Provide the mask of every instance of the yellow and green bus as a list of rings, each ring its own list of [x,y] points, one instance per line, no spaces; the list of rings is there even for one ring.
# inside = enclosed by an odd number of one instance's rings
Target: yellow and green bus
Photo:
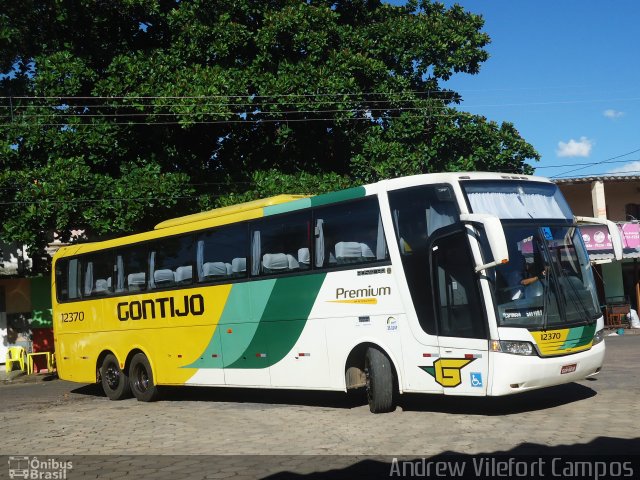
[[[141,402],[157,399],[160,385],[186,385],[335,390],[364,387],[372,413],[394,410],[399,393],[414,392],[454,395],[497,396],[578,380],[599,373],[604,358],[603,321],[597,301],[591,265],[574,216],[555,184],[541,177],[475,172],[433,174],[399,178],[313,197],[283,195],[160,222],[152,231],[101,242],[78,244],[61,248],[54,257],[52,288],[56,358],[59,378],[82,383],[100,382],[107,396],[115,401],[133,395]]]

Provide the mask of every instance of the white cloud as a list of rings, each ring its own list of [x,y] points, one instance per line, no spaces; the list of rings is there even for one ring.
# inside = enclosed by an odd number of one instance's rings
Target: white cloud
[[[586,137],[582,136],[579,141],[571,139],[567,142],[558,141],[558,148],[556,151],[558,157],[589,157],[594,142]]]
[[[624,112],[613,110],[615,109],[608,109],[603,112],[604,116],[610,119],[615,119],[624,116]]]
[[[622,166],[611,170],[607,173],[612,174],[633,174],[637,175],[640,174],[640,161],[633,161]]]

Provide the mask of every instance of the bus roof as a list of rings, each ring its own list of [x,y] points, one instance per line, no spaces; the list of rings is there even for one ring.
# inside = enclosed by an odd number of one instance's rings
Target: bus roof
[[[207,211],[171,219],[163,221],[154,227],[156,230],[197,222],[245,212],[266,207],[280,204],[304,198],[309,198],[305,195],[284,195],[284,194],[267,198],[214,209]]]
[[[157,224],[152,230],[102,241],[74,244],[60,248],[55,256],[63,256],[94,251],[126,244],[149,240],[178,233],[185,228],[194,230],[293,211],[303,208],[315,207],[358,198],[383,191],[409,187],[422,184],[456,182],[463,180],[525,180],[543,182],[550,182],[547,178],[517,174],[509,174],[493,172],[445,172],[410,176],[383,180],[376,183],[313,196],[307,195],[279,195],[166,220]]]

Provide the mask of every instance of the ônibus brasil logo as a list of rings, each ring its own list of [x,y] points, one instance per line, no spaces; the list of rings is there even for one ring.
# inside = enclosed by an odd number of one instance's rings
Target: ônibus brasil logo
[[[9,474],[9,479],[58,480],[66,480],[68,471],[72,469],[73,465],[71,461],[58,460],[51,458],[41,459],[37,457],[19,456],[9,456],[8,462]]]

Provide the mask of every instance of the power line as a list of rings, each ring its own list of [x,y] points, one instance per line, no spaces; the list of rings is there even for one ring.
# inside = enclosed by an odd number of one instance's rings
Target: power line
[[[179,102],[167,103],[147,103],[136,101],[137,102],[113,103],[86,103],[38,104],[0,105],[1,109],[35,109],[52,108],[62,111],[66,109],[79,109],[83,108],[87,109],[104,108],[141,108],[147,107],[160,108],[177,108],[212,107],[254,107],[273,106],[281,105],[285,102],[277,101],[222,102],[190,103]],[[318,100],[294,102],[286,102],[289,104],[293,103],[322,105],[341,104],[347,101],[354,103],[379,104],[412,103],[429,101],[450,102],[454,99],[448,98],[437,98],[433,97],[425,98],[408,98],[402,97],[379,100],[367,99],[356,99],[346,100],[343,98],[335,100]],[[10,101],[16,98],[9,98]],[[186,98],[188,100],[194,99]]]
[[[104,107],[115,108],[119,106],[152,106],[157,107],[190,106],[205,106],[209,105],[224,106],[245,106],[278,105],[283,102],[273,102],[252,101],[256,99],[294,99],[341,97],[336,100],[328,100],[316,101],[316,103],[340,103],[344,101],[344,97],[385,96],[390,98],[386,100],[360,100],[372,103],[388,103],[400,101],[410,102],[430,100],[446,102],[452,102],[461,96],[458,92],[443,90],[435,91],[409,91],[393,93],[366,92],[352,93],[314,94],[241,95],[185,96],[43,96],[28,96],[16,97],[0,96],[0,99],[11,100],[57,100],[61,101],[76,100],[100,100],[104,101],[121,100],[133,101],[174,100],[192,100],[229,99],[234,98],[252,100],[245,102],[219,102],[212,104],[187,104],[173,103],[163,104],[145,103],[136,105],[122,103],[118,105],[106,104],[84,104],[64,105],[76,107]],[[465,108],[492,107],[510,107],[533,106],[630,101],[638,101],[640,97],[628,97],[624,98],[597,98],[535,102],[476,104],[465,104]],[[426,97],[406,98],[406,95],[414,95],[416,94],[426,95]],[[32,107],[58,107],[61,105],[37,105]],[[438,94],[448,98],[437,98]],[[9,108],[7,105],[0,108]],[[14,105],[14,109],[18,107]]]
[[[610,161],[599,161],[587,163],[580,163],[557,165],[535,166],[536,170],[540,169],[559,168],[565,167],[584,166],[592,166],[602,164],[626,163],[629,162],[640,161],[640,157],[639,159],[612,160]]]
[[[589,166],[599,165],[611,162],[612,160],[616,160],[618,159],[634,153],[640,152],[640,148],[639,148],[632,151],[619,155],[609,158],[599,162],[596,162],[590,165],[584,166],[570,170],[561,173],[553,176],[550,178],[558,178],[562,175],[566,175],[576,171],[583,170]]]
[[[180,186],[185,187],[216,186],[250,185],[257,185],[257,182],[233,181],[228,182],[217,182],[195,183],[180,183]],[[19,190],[30,187],[38,188],[43,184],[39,182],[48,183],[48,181],[37,178],[35,179],[40,183],[36,184],[31,182],[22,185],[9,187],[4,187],[0,186],[0,190],[12,191]],[[73,191],[81,191],[85,189],[85,187],[72,185],[65,187],[64,192]]]
[[[553,101],[541,102],[506,103],[490,104],[484,104],[470,105],[468,104],[460,105],[460,107],[470,108],[505,107],[543,106],[556,105],[584,104],[593,103],[615,102],[630,101],[636,101],[640,100],[640,97],[631,97],[629,98],[596,99],[572,100]]]
[[[365,114],[372,112],[385,112],[390,110],[405,111],[415,111],[428,110],[430,107],[390,107],[388,108],[375,108],[341,109],[297,110],[264,111],[238,112],[207,111],[203,112],[147,113],[126,113],[104,114],[71,114],[67,113],[57,114],[22,114],[21,117],[32,118],[57,118],[61,117],[74,118],[121,118],[138,117],[195,116],[218,116],[231,115],[235,116],[246,115],[279,115],[302,114],[312,114],[316,113],[321,114],[344,113]]]
[[[35,96],[0,96],[0,99],[44,99],[49,100],[53,99],[60,100],[86,100],[101,99],[108,100],[117,99],[119,100],[124,99],[128,100],[133,99],[196,99],[235,98],[298,98],[321,97],[358,96],[364,95],[377,96],[385,96],[415,94],[429,95],[442,93],[455,94],[453,90],[404,90],[397,92],[343,92],[321,93],[291,94],[267,94],[269,95],[247,94],[238,95],[230,94],[204,95],[190,96],[186,95],[172,96],[168,95],[154,96],[133,95],[125,96]]]
[[[631,171],[619,172],[615,173],[603,172],[592,173],[588,174],[584,174],[576,176],[556,176],[550,178],[554,179],[580,178],[586,178],[594,176],[623,177],[627,175],[635,175],[640,174],[640,170],[629,170]]]
[[[117,198],[105,198],[83,199],[51,200],[46,199],[32,200],[8,201],[0,202],[0,205],[4,206],[15,205],[30,205],[35,204],[40,205],[45,204],[49,205],[70,204],[96,203],[107,202],[140,202],[145,201],[152,202],[156,201],[156,202],[173,200],[194,199],[200,198],[204,195],[190,195],[186,196],[162,197]],[[223,195],[206,194],[205,196],[217,198]]]
[[[195,120],[181,121],[161,122],[119,121],[100,124],[90,123],[80,123],[76,124],[64,123],[39,123],[35,124],[23,123],[8,123],[0,124],[0,127],[21,127],[25,128],[30,127],[65,127],[71,130],[80,127],[106,127],[115,125],[128,126],[142,125],[142,126],[165,125],[182,125],[186,124],[195,125],[240,124],[284,123],[317,122],[363,121],[374,123],[380,120],[403,119],[422,119],[436,117],[457,117],[461,115],[467,114],[467,112],[458,112],[460,113],[442,114],[429,113],[424,115],[387,115],[355,117],[342,117],[300,118],[252,119],[222,120]],[[470,116],[476,116],[478,115],[468,114]]]

